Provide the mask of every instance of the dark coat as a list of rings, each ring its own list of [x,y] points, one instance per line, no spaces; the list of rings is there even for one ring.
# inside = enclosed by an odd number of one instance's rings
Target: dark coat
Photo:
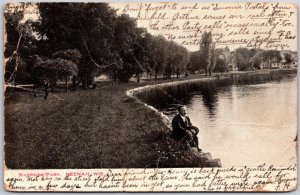
[[[199,131],[198,128],[194,126],[193,127],[189,117],[186,116],[186,123],[179,114],[175,116],[172,121],[173,135],[177,138],[182,138],[187,135],[187,131],[190,131],[192,129],[196,130],[196,135]]]

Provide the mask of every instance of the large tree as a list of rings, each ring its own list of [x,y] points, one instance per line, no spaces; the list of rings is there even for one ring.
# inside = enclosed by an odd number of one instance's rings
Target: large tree
[[[157,36],[155,36],[153,42],[152,47],[153,53],[151,66],[152,64],[154,72],[155,79],[157,79],[159,73],[162,73],[164,70],[166,65],[167,49],[167,40],[161,35]]]
[[[38,3],[38,7],[40,14],[39,22],[34,26],[40,38],[40,44],[39,55],[46,56],[59,50],[74,49],[78,49],[82,55],[82,59],[78,66],[78,80],[82,83],[84,88],[88,87],[92,82],[94,77],[99,71],[103,71],[110,66],[117,66],[119,60],[113,52],[112,54],[112,48],[114,45],[114,33],[116,21],[116,12],[105,3]]]
[[[123,82],[127,82],[134,75],[136,75],[138,83],[141,75],[145,70],[145,66],[147,66],[148,58],[147,51],[145,47],[144,37],[146,34],[146,30],[138,27],[135,19],[129,17],[128,15],[123,14],[118,17],[116,23],[116,27],[114,37],[115,41],[113,50],[115,51],[122,62],[122,66],[116,69],[115,70],[116,77]]]

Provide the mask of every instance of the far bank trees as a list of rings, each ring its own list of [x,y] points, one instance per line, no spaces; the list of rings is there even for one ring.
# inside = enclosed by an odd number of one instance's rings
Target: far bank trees
[[[205,31],[202,35],[201,39],[200,50],[200,56],[199,60],[201,64],[205,67],[205,73],[207,76],[207,74],[211,75],[215,65],[215,57],[214,46],[212,38],[212,34],[211,32],[207,32]]]

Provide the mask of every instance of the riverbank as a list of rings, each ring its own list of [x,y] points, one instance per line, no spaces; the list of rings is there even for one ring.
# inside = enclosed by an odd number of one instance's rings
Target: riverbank
[[[138,100],[126,95],[126,91],[139,87],[174,82],[186,82],[186,80],[208,78],[201,75],[193,75],[176,79],[144,82],[140,84],[136,83],[118,84],[110,82],[93,90],[80,90],[68,93],[58,91],[50,95],[48,100],[43,100],[42,95],[35,99],[32,93],[25,92],[5,93],[5,156],[7,168],[31,169],[38,168],[132,168],[159,167],[186,167],[217,166],[204,159],[211,159],[210,154],[202,154],[202,161],[195,161],[199,157],[195,157],[193,151],[188,150],[184,144],[180,144],[176,141],[170,138],[168,128],[156,111],[147,107]]]

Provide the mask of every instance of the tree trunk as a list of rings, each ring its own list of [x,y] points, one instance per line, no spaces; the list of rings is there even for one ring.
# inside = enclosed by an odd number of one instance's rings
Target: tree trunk
[[[140,73],[139,73],[135,76],[137,76],[137,83],[140,83]]]
[[[49,83],[48,82],[45,86],[45,94],[44,99],[47,99],[48,95],[49,95],[50,89]]]
[[[155,80],[157,80],[157,71],[155,71]]]
[[[54,89],[55,83],[51,83],[50,86],[50,92],[54,92]]]
[[[72,78],[72,86],[73,90],[76,90],[77,86],[76,82],[76,78],[75,74]]]
[[[66,93],[68,93],[68,77],[66,77]]]
[[[113,74],[113,81],[115,81],[116,83],[117,79],[117,71],[114,71]]]
[[[37,96],[36,84],[34,84],[33,89],[35,99]]]
[[[87,89],[87,81],[88,83],[87,78],[87,74],[84,74],[82,81],[82,87],[83,89]]]
[[[13,85],[15,82],[15,74],[18,68],[18,53],[19,47],[23,34],[20,34],[17,44],[16,49],[12,55],[9,60],[10,61],[12,60],[14,55],[16,55],[16,63],[15,68],[13,72],[8,80],[8,83],[12,78],[13,80]]]

